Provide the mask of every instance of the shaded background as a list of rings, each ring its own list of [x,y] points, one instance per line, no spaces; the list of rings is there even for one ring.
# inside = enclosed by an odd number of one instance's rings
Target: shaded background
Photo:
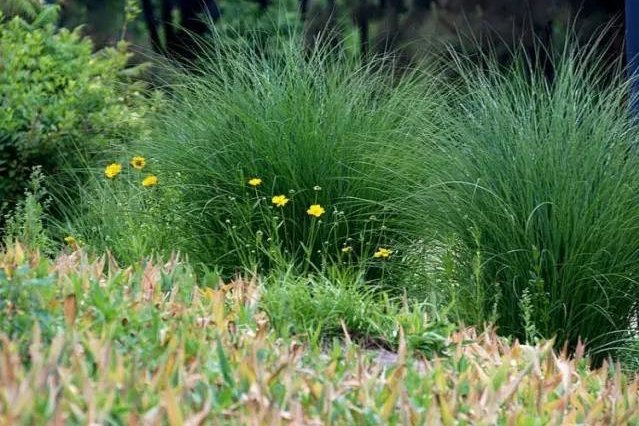
[[[623,16],[624,2],[619,0],[278,0],[128,0],[130,7],[138,7],[139,11],[126,28],[126,37],[141,53],[155,45],[179,56],[188,56],[190,47],[181,28],[185,28],[194,33],[202,33],[205,29],[191,17],[206,14],[213,17],[220,27],[240,32],[255,29],[273,31],[278,27],[302,26],[309,41],[323,31],[330,30],[336,39],[346,40],[345,45],[356,54],[364,55],[392,50],[408,60],[424,57],[440,48],[444,42],[472,52],[478,46],[493,45],[498,53],[506,52],[515,42],[531,46],[535,37],[544,42],[563,38],[572,26],[586,41],[597,29],[608,28],[613,55],[622,53]],[[82,25],[98,47],[113,44],[122,36],[127,6],[127,0],[59,0],[62,11],[61,25],[72,27]],[[157,36],[148,32],[151,27],[157,29]]]

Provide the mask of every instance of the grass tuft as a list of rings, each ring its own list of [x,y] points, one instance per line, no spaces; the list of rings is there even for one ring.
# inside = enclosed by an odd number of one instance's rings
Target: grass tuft
[[[451,240],[457,267],[455,278],[459,285],[451,285],[444,291],[453,292],[459,317],[466,323],[479,324],[489,320],[495,311],[500,332],[524,339],[536,333],[547,338],[556,336],[559,346],[566,340],[573,349],[581,337],[602,356],[626,333],[639,306],[639,159],[634,149],[639,133],[627,117],[625,97],[627,86],[622,72],[605,68],[592,55],[567,48],[554,63],[554,77],[550,80],[523,56],[506,69],[490,61],[485,68],[471,67],[460,60],[460,83],[446,116],[449,122],[445,132],[425,135],[423,162],[429,184],[409,196],[421,200],[422,209],[413,213],[430,234],[442,241]]]
[[[411,155],[421,124],[437,99],[434,79],[426,79],[424,73],[396,69],[391,61],[382,59],[363,65],[343,54],[317,47],[309,52],[301,48],[301,41],[294,38],[265,53],[249,43],[224,44],[200,62],[194,72],[186,74],[179,70],[170,87],[170,101],[153,126],[152,135],[135,148],[157,165],[161,186],[174,189],[171,208],[184,219],[174,233],[190,236],[181,247],[197,262],[222,265],[229,269],[280,266],[290,262],[307,269],[321,269],[328,261],[344,259],[342,248],[349,246],[349,259],[367,263],[378,249],[394,244],[405,229],[399,217],[389,215],[383,204],[391,195],[383,191],[393,178],[388,168],[401,167],[403,158]],[[274,203],[273,196],[285,196],[289,202],[279,206]],[[311,205],[320,205],[319,216],[308,214]],[[250,186],[249,180],[260,178],[259,186]],[[389,151],[401,153],[402,157],[390,157]]]

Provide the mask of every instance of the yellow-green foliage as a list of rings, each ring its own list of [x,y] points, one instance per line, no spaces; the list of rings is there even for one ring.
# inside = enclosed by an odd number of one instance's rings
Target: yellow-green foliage
[[[267,316],[259,308],[261,287],[256,280],[239,280],[212,288],[200,285],[190,269],[173,257],[165,266],[151,260],[122,270],[107,256],[92,261],[81,251],[62,253],[54,262],[27,252],[17,244],[0,255],[0,327],[0,424],[80,423],[85,424],[338,424],[509,424],[526,425],[549,424],[639,424],[639,383],[608,364],[596,371],[589,370],[579,351],[573,360],[553,353],[551,342],[534,347],[506,343],[491,332],[477,336],[471,329],[450,336],[449,356],[426,360],[408,350],[401,336],[398,354],[385,358],[346,342],[324,351],[300,341],[281,339],[271,330]],[[77,242],[69,239],[70,248],[77,248]]]
[[[79,147],[82,154],[98,148],[115,135],[121,136],[134,131],[139,114],[130,108],[140,96],[133,85],[120,87],[129,55],[124,44],[94,53],[91,41],[83,37],[78,29],[72,31],[56,27],[57,7],[45,7],[31,23],[18,16],[8,20],[0,15],[0,127],[0,199],[11,200],[19,195],[32,166],[40,164],[46,172],[54,171],[66,162],[77,165],[78,152],[72,148]]]
[[[34,18],[38,13],[41,9],[42,3],[38,0],[4,0],[0,5],[0,12],[10,17],[17,15],[25,17]]]

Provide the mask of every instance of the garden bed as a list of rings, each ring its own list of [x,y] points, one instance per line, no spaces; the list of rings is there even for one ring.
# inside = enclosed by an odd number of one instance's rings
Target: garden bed
[[[191,268],[176,257],[163,264],[151,260],[122,269],[107,255],[94,260],[81,251],[63,253],[53,261],[14,245],[0,255],[1,328],[0,353],[0,421],[5,424],[83,423],[172,424],[382,424],[639,424],[639,382],[623,373],[619,366],[605,364],[591,371],[580,347],[571,359],[552,351],[552,341],[532,346],[510,343],[490,331],[479,334],[471,329],[451,333],[441,354],[432,357],[411,348],[401,330],[396,353],[384,353],[364,349],[350,341],[348,331],[328,345],[314,345],[303,335],[283,338],[271,328],[269,318],[260,308],[261,293],[266,291],[257,279],[238,279],[226,284],[212,285],[197,277]]]

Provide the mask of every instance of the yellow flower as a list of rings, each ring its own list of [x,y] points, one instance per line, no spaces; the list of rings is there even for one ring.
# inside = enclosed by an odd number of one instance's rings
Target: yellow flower
[[[117,163],[112,163],[106,167],[104,172],[106,177],[110,179],[114,178],[120,173],[122,168],[121,164]]]
[[[312,204],[307,211],[307,214],[311,216],[318,217],[319,217],[325,213],[325,210],[321,205],[317,204]]]
[[[353,252],[352,251],[352,247],[350,246],[346,246],[341,249],[341,251],[346,254]]]
[[[253,178],[249,180],[248,183],[251,186],[256,187],[262,184],[262,179],[260,178]]]
[[[130,163],[132,167],[139,170],[143,169],[146,163],[146,161],[144,157],[140,156],[136,156],[132,158],[131,163]]]
[[[284,195],[278,195],[272,197],[272,203],[278,207],[284,207],[289,201],[289,199]]]
[[[69,245],[76,245],[77,243],[76,239],[72,236],[68,236],[64,238],[64,241]]]
[[[386,259],[390,257],[393,252],[392,250],[385,248],[380,248],[373,254],[374,258],[379,258]]]
[[[158,180],[157,176],[153,175],[149,175],[142,181],[142,185],[145,187],[152,187],[158,184]]]

